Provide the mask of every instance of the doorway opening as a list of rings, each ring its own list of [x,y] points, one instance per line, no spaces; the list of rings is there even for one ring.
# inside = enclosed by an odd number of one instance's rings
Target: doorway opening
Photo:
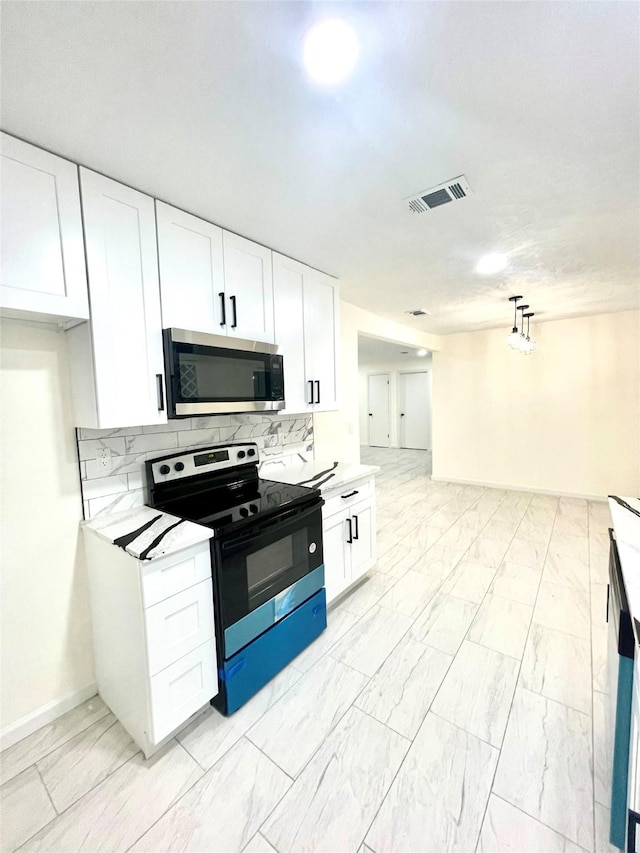
[[[373,464],[392,467],[406,458],[408,463],[411,450],[423,470],[431,471],[432,437],[431,422],[432,418],[431,395],[432,363],[431,353],[418,357],[418,347],[400,342],[381,340],[360,334],[358,340],[359,392],[361,460]]]

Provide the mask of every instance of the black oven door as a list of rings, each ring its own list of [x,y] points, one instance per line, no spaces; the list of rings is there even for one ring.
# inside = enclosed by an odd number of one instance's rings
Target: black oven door
[[[313,503],[287,509],[268,519],[255,522],[237,533],[222,534],[214,543],[214,572],[218,613],[223,631],[256,611],[323,565],[321,499]]]

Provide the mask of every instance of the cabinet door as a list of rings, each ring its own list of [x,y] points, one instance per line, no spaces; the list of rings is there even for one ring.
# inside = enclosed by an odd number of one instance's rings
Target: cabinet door
[[[222,229],[196,217],[172,207],[160,201],[156,201],[158,240],[158,249],[163,328],[173,327],[217,334],[226,334],[221,308],[224,292]]]
[[[323,523],[323,547],[326,595],[328,604],[334,599],[345,589],[349,582],[349,569],[347,561],[349,557],[347,541],[347,526],[348,512],[343,512],[332,517]]]
[[[81,167],[80,172],[92,316],[91,325],[94,362],[95,402],[99,428],[166,423],[163,386],[164,375],[154,202],[152,198]]]
[[[25,311],[68,318],[88,319],[89,311],[77,165],[2,133],[1,239],[2,279],[0,290],[0,307],[14,311]]]
[[[226,294],[227,334],[233,337],[274,343],[274,335],[272,262],[271,250],[224,230],[223,236],[224,270],[225,290]]]
[[[298,262],[273,252],[274,317],[275,321],[275,342],[280,348],[284,366],[286,412],[291,413],[307,412],[312,409],[311,402],[311,389],[306,380],[305,371],[304,316],[303,290],[305,272],[309,269]]]
[[[314,382],[314,411],[324,411],[338,409],[338,387],[339,342],[338,325],[339,294],[336,281],[328,276],[310,269],[309,274],[305,276],[304,297],[304,326],[306,379]]]
[[[350,565],[351,571],[349,582],[355,581],[375,564],[375,526],[374,505],[370,498],[352,506],[350,510],[352,529],[351,557]]]

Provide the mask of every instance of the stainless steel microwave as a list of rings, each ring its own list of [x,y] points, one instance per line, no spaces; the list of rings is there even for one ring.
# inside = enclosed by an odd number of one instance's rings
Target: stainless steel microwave
[[[169,418],[174,418],[229,413],[278,411],[285,407],[284,390],[283,359],[275,345],[180,329],[170,328],[163,331]]]

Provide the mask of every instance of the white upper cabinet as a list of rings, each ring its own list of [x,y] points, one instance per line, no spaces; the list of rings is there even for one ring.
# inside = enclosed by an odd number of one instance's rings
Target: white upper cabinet
[[[338,339],[339,319],[339,295],[336,281],[329,276],[311,269],[305,278],[304,303],[305,365],[307,380],[313,381],[314,391],[313,411],[328,411],[338,408],[338,360],[339,343]]]
[[[312,387],[306,380],[305,363],[304,306],[304,278],[307,267],[281,255],[273,253],[274,298],[274,307],[276,342],[283,357],[286,412],[297,413],[311,411]]]
[[[274,314],[273,297],[272,254],[271,250],[227,231],[223,231],[224,276],[226,299],[226,327],[228,336],[272,343],[274,342]]]
[[[326,411],[338,408],[338,326],[339,292],[336,280],[305,265],[273,252],[274,290],[274,308],[276,340],[284,359],[286,412]]]
[[[272,265],[271,250],[222,229],[194,216],[157,201],[158,246],[162,303],[162,323],[164,328],[174,327],[270,343],[274,343]]]
[[[0,287],[0,306],[8,316],[20,316],[24,313],[47,315],[46,319],[88,319],[89,313],[77,165],[3,133],[1,137],[1,239],[2,277]]]
[[[67,331],[69,347],[77,425],[85,427],[110,428],[163,423],[167,421],[164,397],[164,376],[154,199],[86,169],[80,168],[91,312],[91,322]]]
[[[223,248],[222,229],[162,202],[156,201],[161,298],[162,304],[162,324],[164,328],[173,327],[215,334],[226,334],[223,311],[225,297],[224,288]]]

